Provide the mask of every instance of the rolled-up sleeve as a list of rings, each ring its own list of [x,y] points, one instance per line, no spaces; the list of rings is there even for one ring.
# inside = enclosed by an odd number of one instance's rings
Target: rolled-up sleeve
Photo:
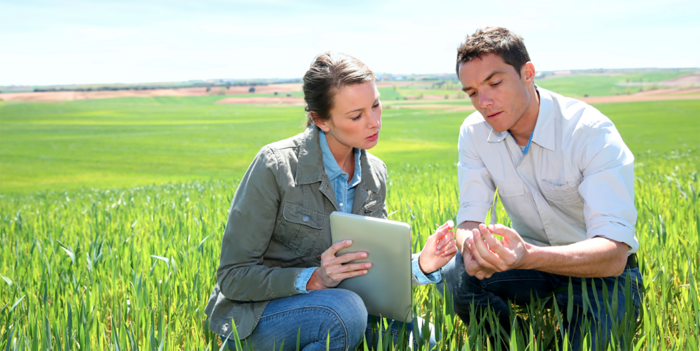
[[[263,256],[271,240],[279,207],[280,195],[276,177],[280,166],[277,157],[271,148],[264,147],[252,162],[240,183],[233,200],[222,242],[220,265],[217,271],[217,282],[223,295],[233,301],[264,301],[298,294],[296,287],[296,280],[305,268],[290,268],[268,267],[263,264]]]
[[[635,226],[637,218],[637,213],[634,203],[634,157],[611,121],[603,121],[595,133],[588,138],[583,150],[579,162],[583,175],[583,180],[579,187],[579,193],[584,203],[584,215],[586,226],[586,234],[587,238],[602,237],[626,244],[630,247],[629,254],[634,253],[639,249],[639,244],[635,234]]]
[[[461,127],[458,145],[459,153],[458,174],[460,207],[457,216],[457,226],[466,221],[472,221],[483,222],[492,203],[495,190],[495,187],[490,175],[486,168],[477,151],[473,136],[473,126],[465,124]]]

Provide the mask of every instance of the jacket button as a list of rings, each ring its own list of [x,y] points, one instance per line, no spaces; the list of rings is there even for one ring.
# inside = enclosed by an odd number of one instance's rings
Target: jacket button
[[[302,219],[304,222],[308,222],[310,218],[309,217],[309,216],[304,215],[302,218]]]
[[[318,262],[321,262],[321,256],[317,256],[316,259]]]

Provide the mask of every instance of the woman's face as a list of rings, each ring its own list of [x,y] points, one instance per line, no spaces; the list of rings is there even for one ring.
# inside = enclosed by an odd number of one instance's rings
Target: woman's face
[[[379,99],[380,95],[373,80],[372,81],[344,86],[337,91],[334,100],[334,106],[330,112],[330,119],[326,121],[315,120],[316,125],[325,132],[331,149],[333,149],[334,144],[351,148],[370,149],[377,144],[381,125],[381,117],[382,107]]]

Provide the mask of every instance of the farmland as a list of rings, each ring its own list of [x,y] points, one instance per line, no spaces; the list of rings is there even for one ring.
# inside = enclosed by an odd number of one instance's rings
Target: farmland
[[[303,107],[295,106],[219,105],[220,96],[209,95],[192,97],[125,98],[54,103],[0,103],[0,296],[0,349],[115,349],[218,350],[217,337],[208,332],[204,306],[213,287],[226,215],[238,180],[261,145],[299,133],[303,128]],[[641,245],[640,257],[645,293],[640,327],[619,329],[624,343],[612,349],[694,349],[700,338],[699,260],[700,242],[700,122],[700,99],[607,104],[595,106],[613,120],[636,157],[636,203],[639,214],[636,230]],[[458,130],[468,111],[386,108],[380,142],[372,152],[387,162],[390,177],[387,203],[392,219],[411,223],[417,248],[438,224],[455,217],[458,208],[456,170]],[[433,321],[440,332],[440,348],[495,349],[484,336],[484,325],[464,325],[453,316],[450,306],[433,287],[415,287],[414,302],[415,311]],[[544,350],[562,338],[561,323],[567,312],[534,307],[530,310],[521,334],[514,335],[510,343],[519,349]],[[416,93],[420,87],[382,87],[389,108],[406,103],[397,99]],[[499,223],[510,224],[502,208],[498,210]],[[453,105],[470,104],[467,98]]]

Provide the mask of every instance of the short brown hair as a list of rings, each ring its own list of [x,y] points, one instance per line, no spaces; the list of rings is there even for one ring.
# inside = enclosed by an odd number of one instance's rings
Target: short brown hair
[[[473,34],[467,37],[464,43],[460,45],[457,51],[456,73],[459,78],[459,72],[460,64],[468,62],[491,53],[495,54],[502,58],[506,63],[514,67],[519,76],[524,64],[530,61],[529,55],[523,42],[523,38],[505,28],[499,27],[487,27],[483,29],[479,29]]]
[[[315,112],[321,120],[326,120],[330,119],[330,111],[333,107],[334,98],[337,90],[346,85],[357,84],[375,80],[375,75],[364,63],[353,57],[342,53],[326,52],[316,57],[308,70],[303,77],[303,88],[304,98],[306,105],[305,110],[307,113],[307,127],[314,124],[311,112]]]

